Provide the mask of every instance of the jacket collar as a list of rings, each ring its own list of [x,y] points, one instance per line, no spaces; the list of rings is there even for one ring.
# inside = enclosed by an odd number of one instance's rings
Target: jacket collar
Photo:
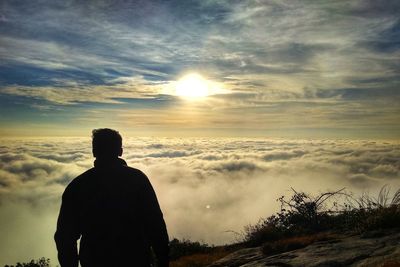
[[[97,158],[94,162],[94,166],[97,168],[107,167],[120,166],[127,166],[127,165],[126,161],[120,158],[105,158],[99,159]]]

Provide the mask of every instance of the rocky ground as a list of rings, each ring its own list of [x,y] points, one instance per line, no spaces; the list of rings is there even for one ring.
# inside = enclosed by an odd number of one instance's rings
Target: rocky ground
[[[316,242],[304,248],[291,251],[271,256],[266,256],[262,254],[260,247],[243,249],[237,251],[229,255],[209,266],[210,267],[220,267],[224,266],[233,267],[256,267],[267,266],[302,267],[354,266],[373,267],[380,266],[389,267],[400,266],[400,229],[391,229],[393,230],[377,231],[371,232],[360,235],[353,235],[327,241]]]

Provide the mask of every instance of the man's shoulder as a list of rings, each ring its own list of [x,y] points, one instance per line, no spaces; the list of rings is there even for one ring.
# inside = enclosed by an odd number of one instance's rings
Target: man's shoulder
[[[66,189],[69,190],[71,190],[76,187],[80,184],[84,182],[94,175],[94,168],[91,168],[86,171],[82,173],[70,181],[70,183],[68,184]]]
[[[107,174],[101,173],[96,172],[96,168],[92,168],[79,175],[70,182],[67,187],[65,191],[75,191],[80,189],[77,189],[82,187],[89,186],[97,179],[101,179],[101,177],[107,178]],[[138,183],[145,183],[149,178],[140,170],[132,167],[126,166],[121,166],[118,171],[117,171],[112,175],[122,176],[119,178],[127,179],[133,182]]]
[[[123,166],[124,171],[128,173],[139,175],[145,175],[142,171],[136,168],[128,166]]]
[[[71,183],[79,183],[81,181],[93,176],[94,174],[95,168],[91,168],[86,171],[82,173],[72,180]]]
[[[123,166],[123,171],[125,175],[126,176],[140,180],[144,180],[148,179],[146,175],[140,170],[139,169],[127,166]]]

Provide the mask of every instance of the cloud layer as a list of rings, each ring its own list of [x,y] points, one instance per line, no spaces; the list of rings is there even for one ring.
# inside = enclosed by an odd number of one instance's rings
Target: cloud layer
[[[97,119],[90,110],[111,114],[121,126],[123,122],[120,112],[141,118],[141,112],[157,114],[155,121],[141,121],[147,128],[157,130],[154,124],[167,128],[176,126],[164,122],[162,114],[170,111],[176,118],[184,108],[171,96],[163,99],[165,93],[173,94],[171,88],[182,75],[191,71],[199,72],[209,79],[222,85],[230,94],[211,96],[206,103],[197,108],[202,120],[197,121],[197,131],[202,128],[209,130],[221,126],[233,131],[238,122],[247,126],[252,133],[269,128],[275,130],[290,129],[314,131],[334,129],[336,137],[341,137],[339,131],[348,136],[360,135],[360,129],[368,137],[379,137],[378,132],[386,136],[399,137],[400,129],[396,123],[399,119],[399,63],[400,56],[399,17],[400,7],[398,1],[352,1],[327,3],[308,1],[193,1],[105,1],[46,0],[42,1],[2,1],[0,8],[0,93],[1,111],[10,115],[14,121],[24,122],[31,112],[39,115],[29,119],[35,124],[49,123],[61,127],[60,117],[67,117],[75,126],[83,119],[87,125]],[[210,107],[221,118],[216,122],[210,119]],[[151,102],[161,98],[167,105],[155,106]],[[126,105],[133,101],[142,105]],[[10,126],[10,121],[3,119]]]
[[[277,211],[278,206],[275,200],[280,196],[289,193],[291,187],[313,193],[317,193],[329,189],[334,190],[344,187],[356,193],[367,192],[374,194],[385,184],[389,184],[394,190],[400,187],[400,144],[395,142],[315,140],[303,141],[263,139],[242,139],[138,138],[128,139],[124,143],[125,158],[129,165],[143,170],[149,177],[158,195],[165,217],[171,237],[186,238],[217,244],[232,242],[238,237],[230,231],[240,232],[244,226]],[[89,139],[38,139],[2,140],[0,146],[0,230],[5,237],[0,245],[2,264],[9,264],[21,260],[44,256],[51,257],[55,262],[55,250],[52,238],[61,195],[65,187],[74,177],[92,166]]]

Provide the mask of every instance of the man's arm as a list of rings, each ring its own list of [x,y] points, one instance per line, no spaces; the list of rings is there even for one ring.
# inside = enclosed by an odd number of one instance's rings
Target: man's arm
[[[144,182],[143,191],[141,192],[142,200],[144,205],[143,210],[144,216],[143,221],[145,229],[146,234],[149,239],[151,245],[157,258],[158,263],[158,267],[169,267],[169,239],[165,222],[156,195],[152,186],[147,176],[143,174],[144,178],[143,180]]]
[[[80,237],[80,233],[78,223],[78,211],[76,210],[77,206],[74,204],[76,200],[74,195],[72,194],[70,186],[68,186],[65,191],[62,198],[62,202],[58,219],[57,224],[57,229],[54,237],[56,244],[58,252],[58,257],[61,267],[78,267],[78,260],[77,241]]]

